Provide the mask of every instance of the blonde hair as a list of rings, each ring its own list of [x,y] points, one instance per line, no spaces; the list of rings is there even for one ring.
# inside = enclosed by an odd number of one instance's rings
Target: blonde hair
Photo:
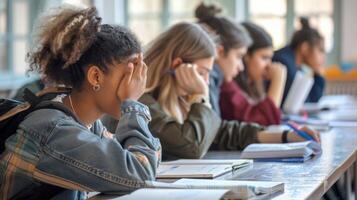
[[[159,94],[158,101],[165,113],[174,118],[181,123],[184,121],[183,113],[183,109],[188,112],[190,108],[182,102],[180,102],[179,97],[177,81],[173,75],[169,73],[172,65],[172,61],[176,58],[180,58],[184,61],[182,62],[191,63],[196,60],[215,56],[215,47],[213,42],[209,36],[200,25],[189,23],[178,23],[165,32],[158,36],[149,46],[149,47],[145,53],[145,58],[144,60],[148,66],[147,92]]]

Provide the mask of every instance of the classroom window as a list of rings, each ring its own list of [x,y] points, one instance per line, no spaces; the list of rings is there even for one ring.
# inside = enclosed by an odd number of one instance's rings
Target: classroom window
[[[72,4],[72,5],[84,7],[88,7],[92,5],[93,5],[93,4],[92,0],[62,0],[62,3]]]
[[[24,75],[26,72],[28,68],[26,63],[25,60],[27,49],[28,51],[27,45],[29,37],[29,32],[30,27],[29,22],[29,5],[27,1],[25,0],[14,0],[13,3],[12,7],[13,11],[15,11],[19,13],[23,13],[21,15],[17,14],[13,14],[13,33],[12,37],[13,37],[12,43],[13,49],[12,56],[13,54],[13,63],[12,70],[14,74],[20,75]]]
[[[33,27],[32,18],[35,11],[31,9],[31,3],[43,3],[40,7],[48,4],[50,6],[52,1],[24,0],[0,0],[0,61],[0,70],[5,74],[17,76],[24,76],[28,69],[28,65],[25,60],[26,60],[26,54],[30,47],[29,45],[31,32]],[[74,0],[76,1],[63,0],[62,3],[70,3],[75,5],[84,6],[89,6],[92,2],[89,0]]]
[[[39,13],[51,7],[59,6],[63,3],[68,3],[84,7],[89,6],[93,4],[93,0],[0,0],[0,83],[0,90],[11,90],[21,86],[24,83],[31,80],[37,76],[26,77],[29,66],[26,60],[26,55],[31,47],[31,34],[35,20],[37,19]]]
[[[0,41],[0,73],[4,73],[6,71],[7,67],[7,59],[6,61],[7,54],[7,50],[5,41]]]
[[[29,7],[30,3],[26,0],[0,0],[0,71],[4,74],[20,75],[25,75],[27,68],[25,61],[26,52],[28,51],[27,45],[29,38],[30,27],[29,18]],[[22,14],[15,14],[20,13]]]
[[[255,0],[249,0],[249,11],[250,19],[255,23],[261,26],[272,36],[273,42],[275,48],[279,48],[285,45],[286,41],[286,27],[287,5],[287,0],[271,0],[267,1]]]
[[[194,16],[194,11],[199,4],[200,4],[201,0],[182,0],[178,1],[174,0],[171,0],[169,5],[169,9],[171,16],[169,20],[169,25],[172,25],[176,23],[184,21],[189,22],[193,22],[196,20]]]
[[[300,28],[298,21],[299,17],[309,17],[311,25],[314,27],[316,27],[325,39],[325,48],[328,53],[332,50],[334,44],[333,40],[334,36],[333,9],[333,0],[299,0],[295,2],[295,28]]]
[[[163,12],[163,0],[144,0],[146,1],[138,0],[127,0],[128,10],[128,26],[136,33],[139,38],[143,43],[147,43],[159,34],[162,28],[161,16]]]
[[[194,10],[201,1],[202,0],[144,0],[146,1],[139,0],[127,0],[126,3],[128,7],[127,20],[127,24],[137,35],[141,41],[145,44],[149,42],[162,32],[166,28],[178,22],[185,21],[194,21]]]
[[[7,11],[6,6],[7,8],[7,2],[4,0],[0,0],[0,72],[4,72],[7,68],[7,64],[6,60],[7,54],[6,38],[7,20]]]
[[[276,0],[263,1],[259,0],[248,0],[249,4],[249,15],[251,20],[264,28],[272,37],[275,49],[281,48],[287,44],[291,38],[292,34],[294,30],[299,28],[299,17],[308,17],[312,26],[318,29],[325,39],[325,47],[327,52],[331,52],[333,48],[334,34],[334,26],[333,17],[334,9],[333,0]]]

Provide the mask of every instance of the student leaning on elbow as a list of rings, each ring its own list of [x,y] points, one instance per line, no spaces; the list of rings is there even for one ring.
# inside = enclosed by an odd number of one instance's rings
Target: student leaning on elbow
[[[302,141],[304,139],[290,132],[272,134],[264,130],[263,126],[232,120],[222,120],[217,111],[218,101],[210,102],[210,98],[219,99],[219,93],[212,92],[211,87],[215,92],[220,85],[212,82],[210,75],[214,74],[215,69],[220,70],[216,62],[217,55],[239,64],[245,52],[247,47],[241,44],[241,33],[231,21],[223,19],[223,30],[229,30],[231,40],[221,36],[219,31],[214,31],[202,19],[200,24],[188,23],[178,23],[159,35],[149,46],[145,52],[144,60],[148,67],[148,77],[146,93],[138,100],[148,106],[152,115],[152,121],[148,124],[152,133],[159,138],[162,145],[164,159],[181,158],[202,158],[210,149],[221,150],[240,150],[252,143],[279,143],[285,138],[284,142]],[[317,132],[304,127],[303,129],[319,141],[319,136]],[[229,71],[236,70],[236,66],[227,61],[224,67]],[[223,41],[235,46],[228,49],[224,49]],[[214,39],[218,35],[218,40],[216,45],[209,35],[213,32]],[[212,19],[211,12],[207,14],[202,13],[205,19]],[[222,28],[221,20],[214,19]],[[116,124],[111,119],[108,123]],[[231,74],[231,81],[235,75]],[[208,34],[207,29],[212,31]],[[217,106],[213,103],[217,102]]]
[[[147,127],[151,117],[148,108],[136,100],[143,94],[145,88],[147,68],[142,58],[141,47],[135,36],[124,27],[102,24],[95,8],[81,9],[66,6],[59,9],[53,14],[44,17],[38,29],[37,47],[28,57],[32,69],[40,71],[47,79],[58,85],[64,85],[71,88],[66,95],[57,96],[53,101],[61,103],[71,111],[74,117],[69,116],[59,110],[51,109],[40,109],[29,114],[20,124],[16,132],[6,140],[6,150],[1,154],[0,167],[0,199],[47,199],[53,197],[63,199],[84,199],[84,192],[91,191],[107,192],[130,191],[144,186],[144,180],[151,180],[155,178],[156,170],[161,158],[160,154],[161,148],[159,140],[153,137]],[[121,119],[114,133],[109,133],[99,120],[104,113]]]
[[[265,131],[263,127],[256,124],[251,124],[234,120],[229,121],[221,119],[215,110],[212,109],[209,99],[209,76],[212,69],[215,57],[215,45],[208,35],[200,25],[189,23],[179,23],[160,35],[153,41],[148,49],[145,53],[145,61],[148,66],[148,79],[146,93],[138,100],[147,105],[150,109],[152,116],[152,120],[149,124],[150,129],[154,135],[158,137],[163,147],[163,154],[165,158],[177,157],[180,158],[200,158],[204,156],[209,149],[228,150],[237,150],[242,149],[249,144],[258,142],[265,143],[272,142],[276,143],[282,142],[282,133],[271,134]],[[301,141],[304,139],[289,131],[286,135],[287,142]],[[305,130],[319,141],[319,137],[318,133],[305,127]]]

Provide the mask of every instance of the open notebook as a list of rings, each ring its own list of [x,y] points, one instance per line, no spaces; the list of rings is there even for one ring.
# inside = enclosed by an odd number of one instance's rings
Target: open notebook
[[[318,118],[329,121],[348,121],[353,122],[357,121],[357,108],[348,108],[346,109],[339,109],[332,111],[334,112],[325,111],[321,112],[318,114]]]
[[[318,115],[324,116],[321,118],[325,118],[326,119],[308,118],[302,116],[294,115],[284,115],[283,118],[284,121],[293,121],[300,124],[304,124],[308,125],[308,126],[320,131],[327,131],[331,129],[329,128],[336,127],[357,127],[357,114],[350,114],[348,113],[351,111],[345,112],[344,116],[345,115],[351,115],[350,117],[354,118],[353,117],[353,115],[355,115],[355,120],[340,120],[342,119],[346,119],[346,117],[338,118],[341,117],[338,113],[341,113],[341,111],[335,111],[331,112],[323,112]],[[332,118],[336,118],[333,121]],[[336,116],[332,115],[336,114]],[[336,119],[339,118],[338,120]],[[326,120],[329,119],[331,120]],[[287,128],[283,129],[284,130]]]
[[[231,165],[232,167],[236,166],[237,167],[243,167],[249,165],[253,163],[253,160],[249,159],[177,159],[179,160],[170,161],[166,161],[161,163],[161,165],[209,165]]]
[[[322,150],[320,144],[312,141],[304,141],[306,142],[301,142],[281,144],[253,144],[249,145],[244,149],[242,153],[241,158],[250,158],[256,161],[267,161],[272,162],[276,161],[285,162],[303,162],[309,159],[313,156],[321,154]]]
[[[225,196],[225,198],[230,199],[246,199],[257,196],[265,194],[273,194],[279,192],[284,192],[284,183],[280,182],[260,181],[246,181],[224,180],[209,180],[187,179],[181,179],[173,183],[174,185],[178,185],[194,189],[198,188],[215,190],[213,189],[229,189],[229,192]]]
[[[180,160],[165,162],[161,163],[158,169],[156,178],[214,178],[225,173],[239,170],[251,165],[254,162],[251,160],[244,159],[230,160],[216,160],[194,159],[180,159]]]
[[[225,194],[229,192],[229,190],[225,189],[216,190],[198,189],[154,189],[145,188],[134,191],[130,194],[121,197],[113,198],[116,200],[158,200],[162,199],[169,200],[180,200],[184,199],[197,200],[219,200],[224,198]]]
[[[284,183],[280,182],[258,181],[243,181],[221,180],[209,180],[187,179],[181,179],[173,183],[167,183],[152,181],[147,181],[147,188],[140,189],[128,195],[117,198],[115,198],[121,200],[144,199],[148,200],[165,199],[175,200],[188,199],[203,199],[207,200],[224,199],[248,199],[269,196],[284,191]]]

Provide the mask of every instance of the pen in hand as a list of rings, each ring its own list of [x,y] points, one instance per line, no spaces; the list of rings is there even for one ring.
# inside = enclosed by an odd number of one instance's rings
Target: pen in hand
[[[305,139],[306,140],[310,140],[315,141],[313,137],[304,131],[300,130],[296,124],[292,122],[288,122],[285,124],[289,127],[297,134],[301,137]]]

